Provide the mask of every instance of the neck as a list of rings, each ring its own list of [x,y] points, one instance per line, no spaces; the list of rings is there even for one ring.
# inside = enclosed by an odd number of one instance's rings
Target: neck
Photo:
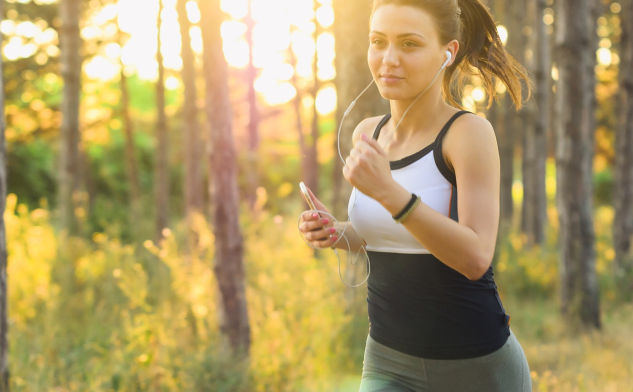
[[[423,133],[432,128],[438,117],[448,106],[441,97],[441,89],[437,88],[430,88],[421,96],[416,95],[406,100],[390,100],[392,126],[391,131],[400,123],[400,124],[391,138],[391,142],[405,142],[409,140],[416,134]],[[409,109],[401,123],[400,121],[408,107]],[[413,106],[409,107],[414,100]]]

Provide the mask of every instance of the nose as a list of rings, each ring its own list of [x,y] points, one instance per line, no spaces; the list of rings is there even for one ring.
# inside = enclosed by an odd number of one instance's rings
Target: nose
[[[397,53],[393,45],[389,45],[385,52],[384,53],[383,57],[382,64],[388,67],[395,67],[399,66],[399,62],[398,58]]]

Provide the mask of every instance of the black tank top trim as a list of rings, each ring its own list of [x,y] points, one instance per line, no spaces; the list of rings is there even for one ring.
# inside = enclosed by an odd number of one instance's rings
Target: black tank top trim
[[[449,119],[433,142],[419,151],[415,153],[395,161],[390,161],[390,166],[391,170],[396,170],[407,166],[415,162],[428,154],[430,151],[435,149],[437,151],[438,142],[440,140],[439,147],[441,147],[441,140],[452,124],[457,118],[463,114],[473,112],[465,111],[461,111],[456,113]],[[388,113],[381,119],[376,128],[373,135],[373,139],[378,140],[379,135],[382,128],[391,117],[391,113]],[[443,168],[438,165],[438,168],[443,175],[452,183],[454,182],[454,175],[452,176],[453,182],[450,181],[451,176],[447,173],[452,173],[448,168],[442,158],[440,159],[443,163]],[[437,163],[437,153],[435,158]],[[441,154],[441,148],[440,150],[440,156]]]

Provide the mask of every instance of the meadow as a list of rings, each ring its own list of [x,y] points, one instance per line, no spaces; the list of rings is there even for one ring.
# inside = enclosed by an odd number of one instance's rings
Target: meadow
[[[365,300],[366,284],[359,287],[357,306],[347,314],[343,308],[344,286],[339,279],[336,255],[330,251],[314,251],[301,240],[295,219],[305,207],[296,200],[287,216],[275,215],[265,209],[266,191],[260,190],[255,212],[241,214],[245,248],[246,283],[252,339],[251,355],[249,363],[234,361],[223,352],[218,330],[217,291],[213,269],[214,238],[211,227],[199,216],[194,225],[200,240],[194,254],[184,254],[184,224],[165,230],[166,238],[158,245],[149,240],[125,244],[112,232],[95,232],[88,238],[68,238],[56,232],[45,198],[38,208],[30,209],[10,193],[5,213],[9,251],[9,322],[11,383],[13,391],[358,391],[368,325]],[[610,232],[614,209],[603,205],[595,207],[597,270],[600,278],[603,330],[583,335],[570,334],[558,311],[558,270],[556,209],[550,196],[548,239],[543,246],[527,249],[524,236],[515,230],[501,243],[495,267],[495,277],[506,312],[512,316],[511,327],[522,344],[529,362],[535,391],[633,391],[633,304],[617,294],[611,275],[613,255]],[[522,191],[517,184],[516,200],[518,208]],[[548,181],[548,195],[556,186]],[[346,252],[341,252],[345,272]]]

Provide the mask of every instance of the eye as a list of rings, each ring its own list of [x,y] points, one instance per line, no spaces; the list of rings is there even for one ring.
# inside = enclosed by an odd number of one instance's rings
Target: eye
[[[375,39],[371,41],[371,44],[378,45],[380,45],[382,42],[383,41],[379,39]]]
[[[404,46],[409,47],[417,46],[418,45],[414,42],[410,41],[406,41],[405,43],[404,41]],[[411,44],[409,45],[406,44]]]

